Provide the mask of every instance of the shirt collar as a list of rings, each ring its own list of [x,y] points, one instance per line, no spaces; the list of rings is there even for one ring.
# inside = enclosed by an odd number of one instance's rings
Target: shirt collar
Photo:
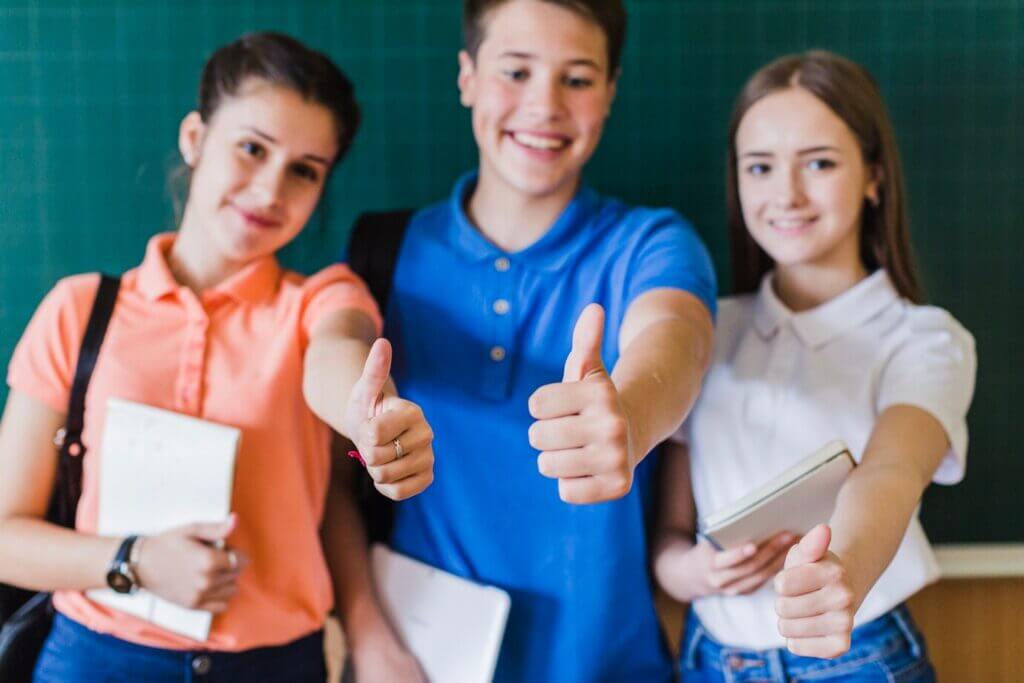
[[[502,256],[510,257],[518,264],[542,270],[554,271],[560,269],[574,255],[570,243],[579,237],[596,211],[599,196],[592,190],[582,185],[556,221],[538,241],[517,252],[509,253],[490,242],[470,220],[465,211],[465,200],[477,183],[478,173],[474,171],[465,174],[457,180],[449,201],[449,209],[452,215],[450,237],[452,245],[466,257],[472,260],[489,260]]]
[[[205,292],[204,297],[217,293],[223,294],[242,302],[256,303],[276,293],[281,274],[281,270],[275,257],[267,256],[258,259],[244,268]],[[152,237],[148,242],[144,259],[139,268],[137,286],[142,295],[152,301],[179,291],[181,287],[172,274],[167,259],[167,254],[175,240],[176,233],[162,233]]]
[[[755,326],[762,338],[769,339],[776,334],[780,326],[789,321],[798,337],[807,346],[813,348],[821,347],[837,337],[861,325],[898,300],[899,295],[884,269],[880,269],[838,296],[812,309],[801,312],[792,312],[778,297],[773,288],[773,272],[769,272],[762,280],[756,300],[754,318]]]

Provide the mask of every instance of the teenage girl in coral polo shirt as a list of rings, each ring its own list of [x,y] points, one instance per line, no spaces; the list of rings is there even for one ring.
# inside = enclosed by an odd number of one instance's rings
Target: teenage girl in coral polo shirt
[[[0,433],[0,580],[36,590],[56,591],[57,620],[36,666],[36,681],[207,680],[323,681],[322,625],[332,605],[332,582],[318,536],[330,479],[330,426],[355,441],[382,493],[396,499],[420,492],[433,480],[432,434],[418,407],[397,397],[389,380],[390,347],[375,339],[381,326],[377,308],[363,284],[344,266],[334,265],[309,278],[281,269],[274,254],[299,234],[315,208],[333,167],[346,152],[360,120],[350,82],[326,57],[278,34],[253,34],[217,50],[204,69],[197,108],[180,125],[179,147],[191,171],[190,192],[178,232],[153,237],[140,266],[126,273],[87,397],[83,489],[74,532],[43,521],[58,458],[50,441],[63,422],[78,351],[99,278],[94,273],[62,279],[41,304],[14,353],[7,376],[11,390]],[[118,397],[242,428],[229,522],[196,524],[136,540],[129,550],[133,583],[175,603],[216,613],[208,639],[198,643],[87,599],[84,590],[105,587],[111,561],[128,540],[95,535],[102,434],[108,397]]]

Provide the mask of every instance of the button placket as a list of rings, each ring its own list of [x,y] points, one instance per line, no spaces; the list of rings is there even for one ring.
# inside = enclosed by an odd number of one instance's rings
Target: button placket
[[[177,395],[178,409],[188,414],[199,415],[201,410],[201,390],[205,365],[205,359],[208,343],[210,320],[203,306],[197,301],[190,301],[186,307],[188,311],[188,318],[178,380],[179,391]]]
[[[486,312],[489,345],[486,349],[487,354],[484,371],[481,375],[482,384],[480,390],[483,395],[498,400],[507,394],[511,378],[510,357],[516,325],[511,294],[514,290],[516,279],[516,273],[509,258],[505,256],[499,256],[491,262],[488,277],[483,279],[487,284],[486,293],[488,308]]]

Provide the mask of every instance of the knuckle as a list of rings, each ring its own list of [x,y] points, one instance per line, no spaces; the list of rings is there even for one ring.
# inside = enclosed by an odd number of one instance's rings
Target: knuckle
[[[853,615],[849,612],[841,612],[837,618],[837,630],[843,633],[848,633],[852,631],[854,623]]]
[[[625,420],[620,416],[610,416],[605,422],[602,429],[602,434],[605,440],[609,442],[616,443],[624,442],[626,435],[626,427]]]
[[[854,599],[853,593],[850,588],[843,586],[836,591],[836,603],[837,607],[844,610],[852,606]]]

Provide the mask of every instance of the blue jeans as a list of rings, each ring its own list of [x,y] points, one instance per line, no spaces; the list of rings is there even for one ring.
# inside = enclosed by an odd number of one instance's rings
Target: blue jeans
[[[888,613],[853,630],[850,651],[835,659],[821,659],[794,655],[785,649],[757,651],[723,645],[707,634],[693,610],[689,613],[681,653],[682,679],[684,683],[730,683],[737,682],[782,683],[793,681],[820,681],[910,683],[934,683],[935,677],[922,638],[905,606],[901,605]]]
[[[271,683],[324,683],[327,675],[323,649],[323,631],[317,632],[281,646],[258,648],[239,652],[181,651],[147,647],[95,632],[58,613],[50,634],[37,661],[33,679],[34,683],[219,683],[239,681],[257,681]]]

